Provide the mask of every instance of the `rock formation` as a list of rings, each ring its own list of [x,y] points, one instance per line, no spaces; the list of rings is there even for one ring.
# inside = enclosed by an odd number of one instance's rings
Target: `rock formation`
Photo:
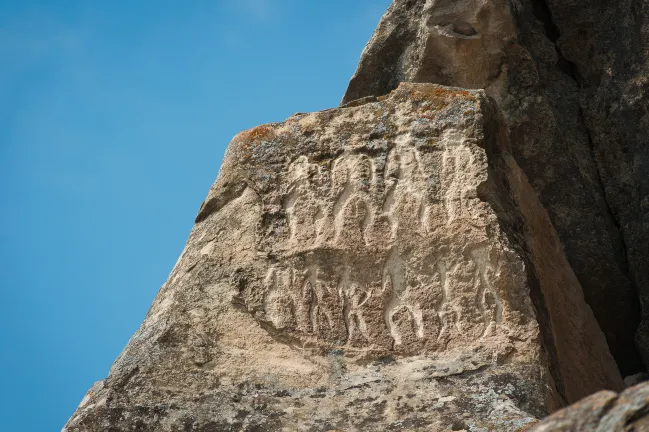
[[[94,385],[66,426],[65,431],[343,431],[408,430],[457,431],[642,430],[646,425],[646,384],[625,391],[622,377],[644,371],[649,360],[648,321],[641,321],[640,306],[649,295],[647,248],[649,219],[648,152],[643,133],[648,125],[647,82],[647,4],[623,0],[606,11],[592,1],[395,0],[368,44],[340,108],[293,116],[282,123],[263,125],[235,136],[228,149],[217,179],[201,207],[187,245],[143,323],[104,380]],[[588,398],[539,422],[543,417],[584,397]],[[628,38],[617,41],[615,31]]]
[[[555,413],[529,429],[529,432],[641,432],[649,430],[649,417],[647,413],[649,409],[649,384],[645,383],[629,389],[619,395],[609,391],[601,391],[569,407]]]
[[[594,0],[551,1],[547,4],[542,0],[436,0],[432,1],[395,0],[382,20],[363,54],[343,101],[386,94],[402,81],[427,82],[471,88],[482,88],[497,101],[505,115],[512,143],[512,152],[550,216],[574,271],[583,287],[585,296],[606,336],[611,350],[625,376],[645,369],[633,342],[640,318],[639,299],[649,298],[648,244],[649,239],[649,149],[645,132],[649,127],[649,74],[649,55],[645,49],[649,38],[649,4],[641,1],[606,2]],[[647,321],[637,334],[639,352],[649,362],[649,325]]]
[[[181,424],[193,430],[284,429],[308,430],[431,427],[436,430],[474,426],[494,430],[515,430],[557,408],[603,388],[621,390],[623,382],[545,212],[510,153],[507,132],[496,108],[483,93],[426,84],[403,84],[383,100],[291,118],[282,124],[264,125],[238,135],[229,146],[219,176],[200,211],[186,248],[141,328],[115,364],[108,379],[91,393],[69,425],[70,430],[171,430]]]

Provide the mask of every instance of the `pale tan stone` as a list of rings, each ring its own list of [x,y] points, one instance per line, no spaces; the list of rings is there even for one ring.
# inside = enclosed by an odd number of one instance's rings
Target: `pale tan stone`
[[[508,151],[508,137],[499,114],[483,92],[431,85],[404,84],[386,98],[352,107],[296,115],[281,123],[261,126],[237,135],[229,146],[218,177],[201,208],[185,250],[143,323],[102,384],[94,388],[67,426],[69,431],[120,430],[314,430],[518,430],[563,404],[566,396],[623,386],[617,369],[565,257],[548,217]]]

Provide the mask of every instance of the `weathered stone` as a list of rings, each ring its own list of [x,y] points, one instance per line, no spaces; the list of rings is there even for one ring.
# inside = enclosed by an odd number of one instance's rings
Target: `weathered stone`
[[[515,158],[524,171],[557,230],[567,256],[624,375],[645,371],[632,339],[640,320],[637,289],[643,301],[649,305],[649,257],[646,246],[649,242],[649,151],[646,132],[649,127],[648,75],[649,7],[646,1],[626,0],[614,3],[592,0],[529,0],[395,0],[383,18],[363,54],[343,101],[348,103],[358,98],[385,95],[401,82],[427,82],[471,88],[484,88],[497,102],[505,114]],[[638,333],[640,351],[649,363],[649,323],[648,319]]]
[[[529,432],[641,432],[649,430],[649,382],[626,390],[619,395],[610,391],[601,391],[551,415],[530,429]]]
[[[622,379],[543,207],[510,153],[507,130],[496,107],[482,92],[424,84],[403,84],[389,96],[319,113],[295,115],[283,123],[264,125],[237,135],[229,146],[218,177],[201,209],[185,249],[144,322],[115,363],[108,378],[93,387],[67,425],[67,431],[386,430],[520,430],[555,409],[601,389],[622,390]]]
[[[547,0],[548,5],[560,36],[556,42],[559,51],[573,67],[574,76],[579,85],[579,101],[609,208],[623,240],[623,268],[629,274],[637,289],[643,306],[643,319],[636,335],[637,345],[645,363],[649,367],[649,225],[649,104],[649,1],[625,0],[616,2],[575,0],[567,1]]]

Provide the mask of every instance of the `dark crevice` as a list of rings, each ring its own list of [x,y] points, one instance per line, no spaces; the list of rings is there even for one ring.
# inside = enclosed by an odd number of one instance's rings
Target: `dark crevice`
[[[640,304],[637,295],[637,288],[630,273],[628,259],[628,251],[621,225],[612,208],[608,199],[601,171],[596,157],[595,146],[588,128],[582,108],[579,103],[578,123],[582,125],[586,134],[591,157],[595,170],[597,184],[604,202],[606,215],[614,230],[612,242],[615,248],[616,261],[620,269],[633,288],[639,311]],[[582,84],[576,65],[565,58],[557,43],[562,34],[553,19],[551,11],[546,0],[532,0],[533,14],[543,25],[547,37],[553,43],[558,56],[557,67],[574,81],[579,88]],[[645,372],[646,368],[640,363],[631,358],[623,359],[627,364],[627,370],[630,363],[636,365],[634,372]],[[620,359],[616,359],[619,363]]]
[[[619,220],[609,202],[601,172],[595,153],[595,146],[588,128],[586,125],[584,115],[580,105],[579,112],[579,121],[584,127],[590,152],[595,168],[597,185],[601,191],[601,197],[605,207],[606,215],[612,227],[613,232],[611,242],[615,249],[614,252],[619,269],[629,282],[633,290],[637,311],[638,318],[636,325],[640,324],[640,318],[641,311],[640,300],[638,296],[638,290],[630,271],[628,259],[628,248],[624,234]],[[646,367],[640,359],[640,354],[635,346],[631,349],[635,354],[635,359],[631,357],[620,359],[616,358],[617,363],[623,376],[647,371]],[[632,319],[635,317],[624,317],[624,319]],[[633,340],[635,335],[631,335]]]
[[[536,0],[532,2],[533,9],[533,13],[536,18],[540,20],[544,27],[546,35],[555,45],[560,35],[559,29],[554,22],[550,11],[548,6],[546,2],[542,0]]]
[[[606,196],[606,192],[600,169],[596,159],[595,148],[590,132],[586,126],[582,109],[579,107],[579,121],[584,127],[587,138],[588,144],[594,164],[597,177],[597,181],[599,188],[602,192],[602,199],[605,203],[607,215],[610,221],[618,234],[620,247],[621,258],[619,262],[621,268],[620,269],[627,278],[632,282],[632,280],[628,264],[628,250],[622,230],[621,225],[612,208]]]
[[[557,45],[557,42],[560,36],[560,32],[553,20],[551,12],[545,0],[533,0],[532,3],[534,16],[543,24],[546,36],[554,44],[558,57],[557,65],[559,69],[578,83],[579,81],[575,65],[564,57]]]

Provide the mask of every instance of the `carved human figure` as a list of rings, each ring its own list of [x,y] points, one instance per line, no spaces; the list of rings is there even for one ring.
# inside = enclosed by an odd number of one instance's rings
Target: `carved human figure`
[[[340,297],[338,291],[338,282],[334,280],[323,280],[324,277],[316,266],[312,266],[309,270],[310,287],[312,288],[312,299],[310,315],[310,320],[312,324],[313,332],[320,337],[337,342],[346,340],[347,336],[343,319],[339,312],[343,309],[343,301]]]
[[[333,209],[333,215],[335,234],[333,239],[337,242],[342,234],[351,239],[365,244],[369,241],[366,237],[367,230],[371,227],[375,214],[375,208],[372,197],[372,191],[374,184],[374,169],[372,160],[366,154],[346,154],[336,160],[332,169],[332,194],[335,198]]]
[[[468,149],[462,143],[453,142],[451,137],[447,142],[442,159],[442,164],[443,180],[442,185],[444,197],[444,203],[446,210],[446,220],[448,224],[459,218],[465,216],[464,193],[465,189],[470,188],[474,186],[467,182],[472,181],[471,174],[472,156]]]
[[[312,327],[309,315],[311,303],[311,288],[307,273],[293,269],[271,268],[265,280],[266,292],[264,309],[274,326],[279,329],[284,328],[293,328],[305,332],[311,331]]]
[[[474,284],[476,304],[483,317],[484,323],[484,328],[482,336],[487,336],[494,332],[497,325],[502,321],[502,303],[500,297],[494,288],[491,281],[494,268],[489,258],[489,250],[482,248],[471,251],[471,259],[475,267]]]
[[[421,307],[417,299],[417,292],[424,289],[419,281],[415,276],[408,273],[406,262],[399,257],[396,251],[393,251],[386,263],[384,273],[383,290],[389,295],[385,314],[386,325],[390,332],[396,346],[411,342],[415,339],[424,339],[424,326]]]
[[[409,147],[396,147],[388,153],[385,169],[386,194],[382,210],[390,220],[392,232],[392,238],[396,237],[400,225],[409,230],[414,227],[425,228],[428,211],[426,199],[426,192],[427,186],[417,150]]]
[[[350,276],[350,268],[346,267],[340,282],[339,289],[340,298],[343,299],[343,314],[347,329],[348,335],[347,339],[348,343],[354,345],[365,342],[370,341],[370,338],[365,318],[363,309],[365,305],[370,299],[372,295],[372,290],[362,286],[358,283],[352,280]]]
[[[324,212],[318,192],[317,184],[312,179],[319,174],[320,167],[309,162],[307,156],[301,156],[289,166],[287,177],[289,184],[287,192],[282,203],[287,219],[291,244],[312,244],[322,237],[323,232]]]

